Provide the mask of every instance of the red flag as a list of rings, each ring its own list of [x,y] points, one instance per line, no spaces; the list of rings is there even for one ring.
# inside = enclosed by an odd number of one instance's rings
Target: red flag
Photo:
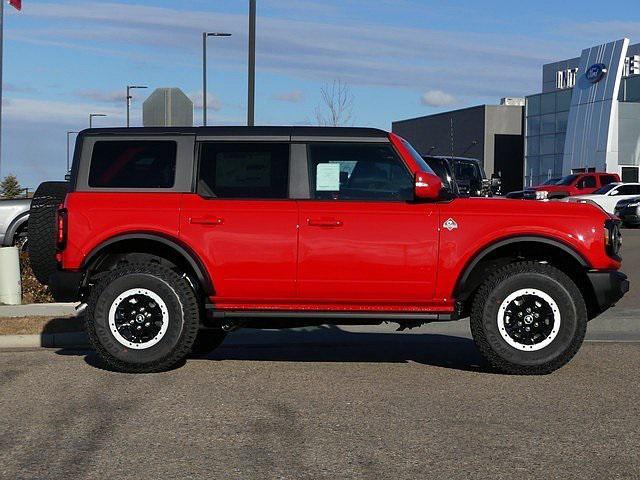
[[[19,11],[21,11],[22,7],[22,0],[9,0],[9,4],[15,8]]]

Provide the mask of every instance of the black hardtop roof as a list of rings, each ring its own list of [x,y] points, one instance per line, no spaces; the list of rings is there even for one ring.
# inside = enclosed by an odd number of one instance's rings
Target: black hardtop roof
[[[83,130],[80,135],[163,135],[167,134],[182,135],[217,136],[249,136],[253,137],[262,136],[339,137],[383,138],[387,138],[388,132],[379,129],[359,127],[325,127],[303,126],[257,126],[253,127],[239,126],[208,126],[206,127],[164,127],[96,128]]]

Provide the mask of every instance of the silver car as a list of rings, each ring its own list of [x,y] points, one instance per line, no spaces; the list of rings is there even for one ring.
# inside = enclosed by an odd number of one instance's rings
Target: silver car
[[[18,246],[22,248],[26,245],[27,237],[27,228],[31,199],[13,199],[11,200],[0,200],[0,246],[4,247],[11,246]]]

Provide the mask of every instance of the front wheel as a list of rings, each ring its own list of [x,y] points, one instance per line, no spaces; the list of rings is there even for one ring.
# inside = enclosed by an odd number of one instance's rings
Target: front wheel
[[[547,264],[532,262],[518,262],[503,267],[488,278],[476,294],[471,313],[471,330],[476,345],[489,364],[501,372],[513,374],[548,374],[568,363],[581,346],[586,332],[587,320],[587,309],[581,293],[573,281],[561,271]]]
[[[125,372],[146,373],[162,371],[172,368],[187,357],[195,341],[200,324],[200,310],[196,295],[186,279],[169,268],[153,263],[126,264],[110,272],[93,287],[88,303],[85,319],[86,329],[92,344],[102,359],[114,370]]]

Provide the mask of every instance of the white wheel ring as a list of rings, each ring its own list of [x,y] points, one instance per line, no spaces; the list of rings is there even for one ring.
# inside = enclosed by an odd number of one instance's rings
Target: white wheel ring
[[[165,302],[155,293],[147,289],[141,288],[134,288],[126,291],[120,294],[113,302],[110,309],[108,318],[110,331],[117,341],[124,346],[136,350],[143,350],[151,347],[160,342],[168,330],[169,318],[168,309]],[[131,342],[122,336],[116,327],[115,316],[118,308],[125,299],[134,295],[144,295],[149,297],[156,302],[162,313],[162,325],[160,330],[154,338],[144,343],[137,343]]]
[[[551,344],[558,334],[560,329],[561,321],[561,317],[558,305],[552,297],[540,290],[531,288],[529,289],[523,289],[516,291],[511,294],[503,301],[498,310],[497,322],[499,331],[502,338],[511,346],[521,351],[537,351],[542,349]],[[512,301],[524,295],[532,295],[537,296],[547,302],[553,313],[554,324],[550,333],[542,342],[532,345],[525,345],[514,340],[507,332],[505,326],[505,312]]]

